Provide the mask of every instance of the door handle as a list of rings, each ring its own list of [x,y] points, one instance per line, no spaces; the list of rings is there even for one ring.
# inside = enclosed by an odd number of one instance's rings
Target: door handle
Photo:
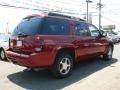
[[[74,40],[76,41],[73,41],[74,44],[77,44],[78,41]]]
[[[86,43],[83,45],[86,47],[91,45],[87,43]]]

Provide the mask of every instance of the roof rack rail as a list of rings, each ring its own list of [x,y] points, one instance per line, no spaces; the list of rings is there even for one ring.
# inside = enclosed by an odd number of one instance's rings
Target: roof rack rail
[[[80,21],[86,21],[83,19],[72,16],[65,15],[57,13],[48,13],[48,16],[56,16],[65,17],[70,19],[74,19]]]
[[[56,13],[48,13],[49,16],[58,16],[62,17],[71,18],[71,16],[64,15]]]

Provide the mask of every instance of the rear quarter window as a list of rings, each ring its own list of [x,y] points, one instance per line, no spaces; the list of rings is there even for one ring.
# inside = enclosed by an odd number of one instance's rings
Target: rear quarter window
[[[39,32],[40,34],[51,35],[68,35],[70,31],[69,20],[61,19],[51,17],[48,17],[44,18],[41,26],[41,30]]]

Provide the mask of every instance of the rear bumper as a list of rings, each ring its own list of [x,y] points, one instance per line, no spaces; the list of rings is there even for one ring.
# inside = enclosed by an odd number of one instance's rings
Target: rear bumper
[[[6,50],[6,55],[9,61],[10,61],[21,66],[27,67],[30,68],[47,68],[51,66],[52,66],[54,61],[53,60],[53,56],[46,53],[33,53],[29,55],[16,53],[17,52],[7,51]]]

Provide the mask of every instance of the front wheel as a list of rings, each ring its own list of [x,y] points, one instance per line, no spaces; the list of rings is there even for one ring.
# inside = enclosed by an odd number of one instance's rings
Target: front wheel
[[[64,78],[70,75],[71,72],[73,67],[73,60],[71,56],[69,54],[65,53],[62,53],[58,54],[58,55],[53,66],[52,71],[53,75],[57,78]]]
[[[113,51],[113,47],[111,46],[109,46],[106,54],[104,56],[103,54],[103,59],[106,60],[111,60],[112,59]]]

